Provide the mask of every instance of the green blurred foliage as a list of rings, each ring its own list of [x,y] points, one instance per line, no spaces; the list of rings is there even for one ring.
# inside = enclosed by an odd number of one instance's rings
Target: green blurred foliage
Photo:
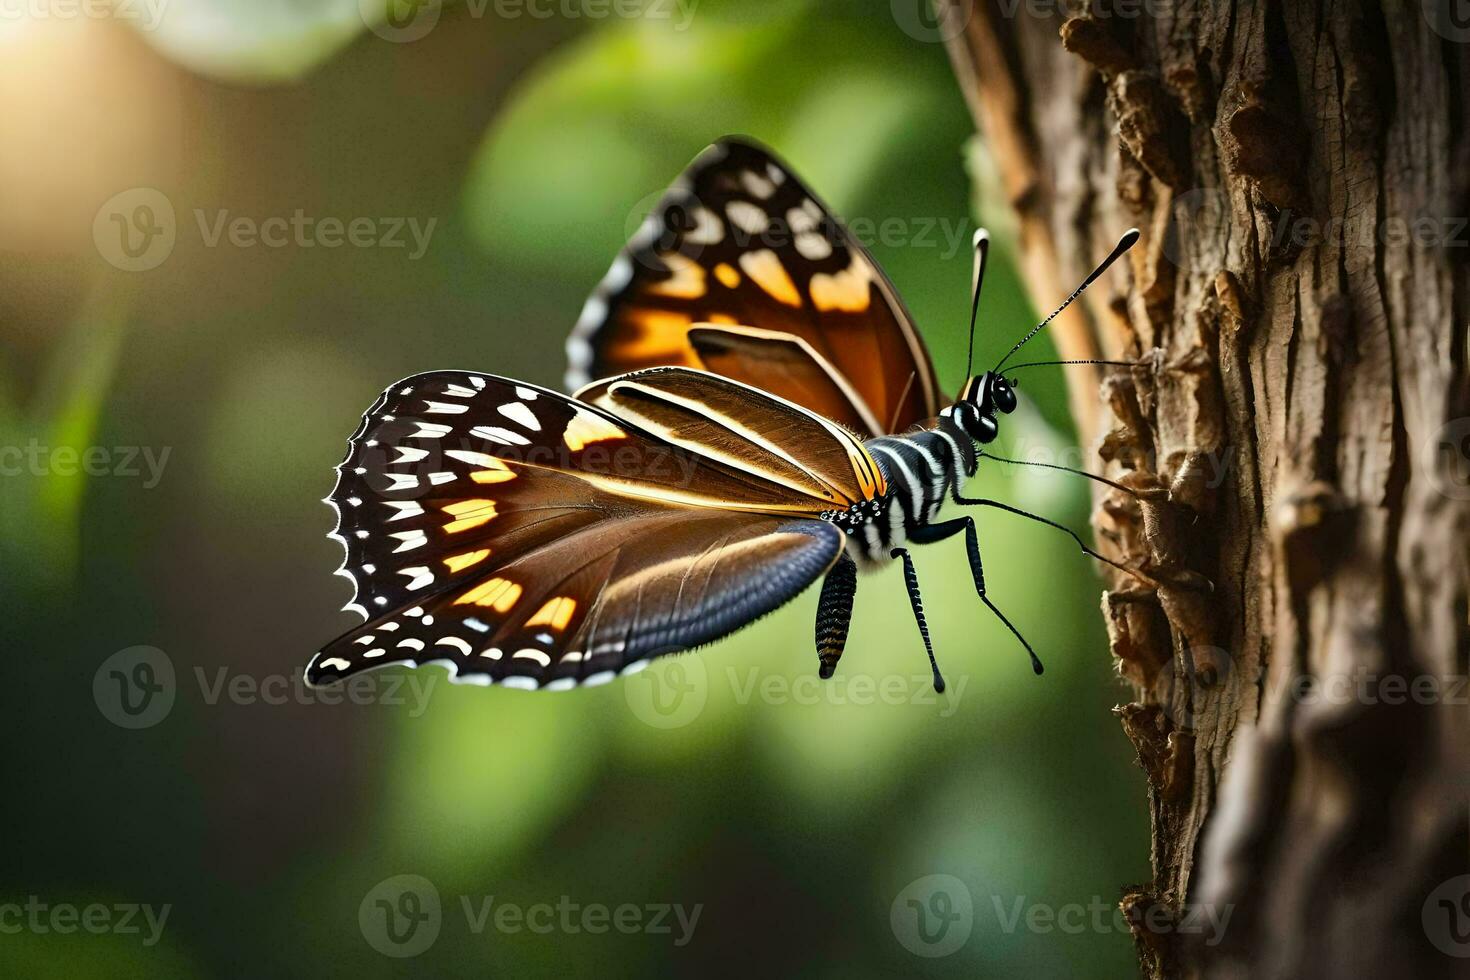
[[[0,967],[22,976],[476,976],[550,972],[726,972],[735,964],[815,977],[902,974],[1116,977],[1133,969],[1125,933],[1006,930],[1002,906],[1109,902],[1147,870],[1141,783],[1109,708],[1115,699],[1092,570],[1065,536],[999,512],[977,512],[992,596],[1047,660],[1046,676],[1032,677],[1023,650],[977,601],[959,540],[918,551],[919,573],[949,697],[930,700],[925,659],[896,569],[865,578],[838,684],[815,685],[814,591],[728,640],[607,687],[547,696],[449,685],[436,667],[414,673],[427,704],[330,704],[297,692],[281,705],[207,696],[214,677],[296,678],[314,647],[351,624],[322,498],[359,414],[387,382],[430,367],[480,368],[556,385],[564,338],[584,298],[663,186],[712,138],[739,131],[771,143],[852,223],[899,219],[906,232],[870,243],[911,307],[950,391],[963,381],[974,161],[969,121],[941,48],[904,35],[881,4],[702,2],[683,30],[676,19],[494,18],[451,6],[423,39],[395,44],[369,31],[331,60],[351,33],[343,4],[202,5],[239,50],[227,57],[189,31],[149,39],[193,70],[256,82],[314,74],[284,89],[236,89],[177,72],[188,116],[183,168],[156,177],[179,213],[179,247],[162,267],[129,280],[126,304],[75,301],[76,284],[114,281],[95,253],[71,258],[17,251],[16,289],[0,289],[0,328],[18,339],[0,383],[3,436],[173,448],[170,467],[155,490],[125,479],[6,479],[6,498],[51,502],[7,510],[5,571],[30,597],[8,613],[23,699],[7,716],[12,829],[3,857],[7,894],[81,903],[98,893],[175,905],[164,944],[144,950],[120,937],[0,936]],[[437,223],[422,260],[388,249],[210,247],[196,227],[221,211],[258,218],[300,211],[316,216],[412,216]],[[701,920],[687,947],[660,935],[472,931],[459,899],[701,904]],[[177,706],[157,727],[128,732],[107,722],[92,699],[93,672],[112,652],[140,642],[166,650],[181,681]],[[909,882],[937,872],[959,877],[974,897],[974,934],[956,954],[931,961],[909,954],[890,927],[890,905]],[[416,960],[387,959],[365,941],[358,906],[381,880],[421,874],[436,886],[446,910],[439,940]],[[985,466],[976,489],[1083,527],[1086,489],[1055,475]],[[977,360],[997,355],[1032,322],[1000,236],[982,315]],[[1029,449],[1069,444],[1061,381],[1032,374],[1004,439]]]
[[[236,83],[268,83],[299,79],[343,48],[370,24],[380,22],[386,15],[386,6],[391,0],[264,0],[134,0],[124,8],[137,16],[132,22],[141,37],[175,62],[205,75]]]

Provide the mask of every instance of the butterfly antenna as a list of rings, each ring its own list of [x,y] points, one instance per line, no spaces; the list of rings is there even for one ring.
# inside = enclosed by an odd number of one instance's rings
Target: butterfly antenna
[[[1068,473],[1080,476],[1117,490],[1141,500],[1167,499],[1168,491],[1163,488],[1139,490],[1122,484],[1100,475],[1063,465],[1036,461],[1012,459],[996,455],[986,451],[979,451],[978,456],[1006,464],[1034,466]]]
[[[1011,349],[994,369],[998,373],[1009,358],[1064,310],[1109,268],[1111,264],[1135,244],[1140,236],[1138,228],[1128,230],[1121,238],[1110,254],[1093,270],[1064,302],[1048,316],[1034,327],[1017,343]]]
[[[1131,361],[1123,361],[1100,359],[1071,359],[1062,360],[1031,362],[1011,366],[1009,370],[1013,372],[1021,369],[1042,366],[1084,365],[1082,364],[1130,367],[1140,366],[1145,362]]]
[[[979,302],[990,242],[988,232],[983,228],[976,231],[973,239],[974,261],[972,284],[972,305],[969,326],[966,378],[969,377],[973,362],[973,349]]]

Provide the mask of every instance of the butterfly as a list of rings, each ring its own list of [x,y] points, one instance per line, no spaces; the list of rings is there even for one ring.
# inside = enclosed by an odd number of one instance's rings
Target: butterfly
[[[1002,416],[1017,408],[1016,381],[1000,372],[1005,362],[1138,239],[1132,230],[1057,311],[1026,334],[993,369],[969,378],[953,402],[943,404],[923,341],[896,291],[868,252],[782,161],[750,141],[729,137],[706,149],[672,186],[590,296],[568,342],[570,397],[526,382],[470,371],[434,371],[393,383],[364,415],[330,496],[356,611],[367,621],[323,647],[307,667],[307,682],[320,686],[386,664],[443,663],[457,682],[550,690],[600,684],[641,669],[653,658],[714,642],[787,603],[821,579],[815,639],[820,676],[831,677],[845,647],[860,570],[899,561],[937,690],[942,688],[909,546],[964,535],[977,595],[1042,666],[1034,651],[988,596],[974,521],[968,516],[937,520],[943,502],[996,507],[1059,527],[1097,558],[1073,531],[1000,502],[963,494]],[[978,232],[971,310],[971,349],[989,238]]]

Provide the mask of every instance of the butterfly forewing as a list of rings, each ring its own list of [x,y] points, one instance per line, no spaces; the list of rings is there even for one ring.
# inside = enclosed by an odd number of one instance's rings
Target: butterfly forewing
[[[853,501],[870,499],[884,492],[883,478],[861,442],[853,434],[811,412],[764,391],[705,372],[678,368],[658,368],[597,382],[578,392],[578,397],[605,408],[621,418],[634,419],[671,442],[703,455],[730,459],[734,464],[842,508]]]
[[[330,499],[341,515],[336,534],[348,551],[342,572],[357,586],[353,604],[369,621],[328,645],[307,668],[310,682],[326,683],[384,663],[445,661],[460,680],[532,687],[604,679],[646,657],[710,642],[790,599],[834,562],[843,544],[836,527],[813,518],[824,509],[865,499],[855,470],[836,486],[807,487],[779,476],[790,447],[766,440],[734,440],[716,455],[676,443],[605,410],[535,386],[470,372],[437,372],[406,379],[387,390],[364,418]],[[706,375],[705,398],[729,401],[724,380]],[[752,433],[772,429],[747,406],[743,411]]]
[[[869,436],[898,430],[934,415],[939,407],[931,361],[894,288],[866,250],[792,172],[761,147],[739,139],[724,139],[706,150],[667,193],[590,298],[569,342],[569,386],[657,364],[704,367],[759,386]],[[773,339],[785,340],[781,370],[769,370]]]

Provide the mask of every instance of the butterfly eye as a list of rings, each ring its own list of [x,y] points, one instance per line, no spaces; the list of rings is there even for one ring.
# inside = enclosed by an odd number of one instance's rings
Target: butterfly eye
[[[1003,379],[997,378],[992,393],[992,398],[994,406],[1003,413],[1011,413],[1017,406],[1017,399],[1014,389]]]

